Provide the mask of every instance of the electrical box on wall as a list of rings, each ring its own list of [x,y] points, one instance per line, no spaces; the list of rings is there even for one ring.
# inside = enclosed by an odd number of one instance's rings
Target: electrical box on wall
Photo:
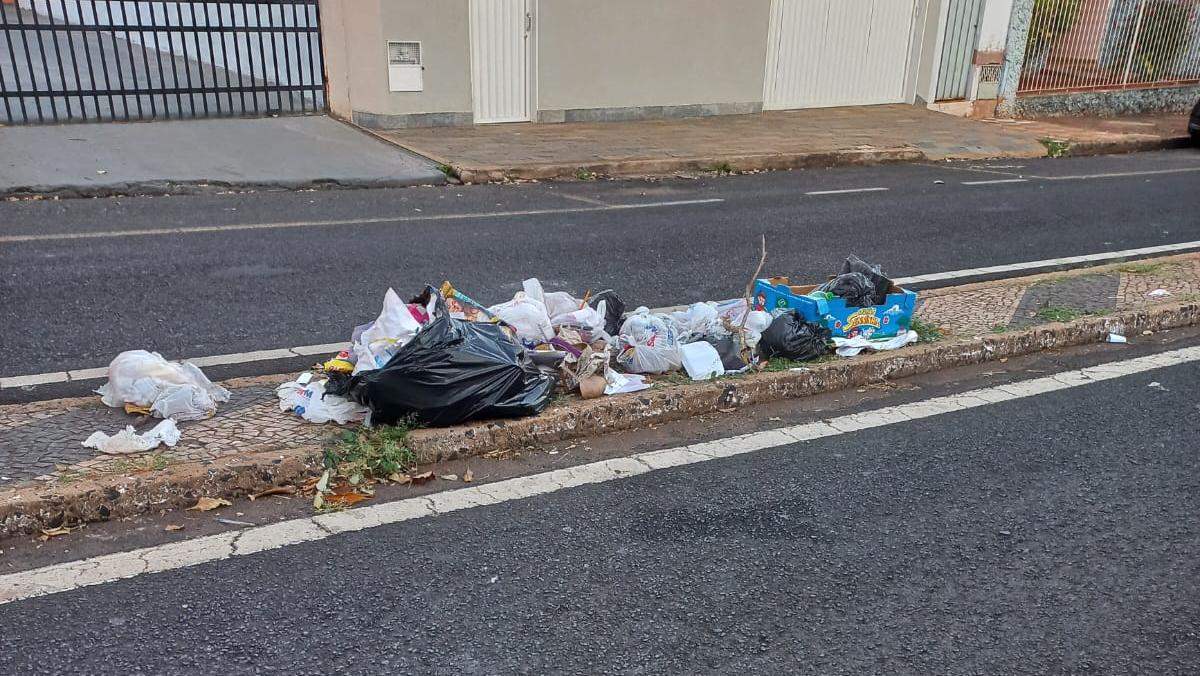
[[[412,92],[423,91],[423,67],[421,42],[413,41],[387,41],[389,90],[393,92]]]

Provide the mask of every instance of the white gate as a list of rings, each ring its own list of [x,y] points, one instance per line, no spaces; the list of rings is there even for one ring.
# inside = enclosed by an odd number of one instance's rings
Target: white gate
[[[481,123],[531,121],[532,4],[535,0],[470,0],[470,31],[474,122]]]
[[[768,52],[764,93],[764,109],[777,109],[894,103],[903,102],[916,0],[773,0],[768,42]]]

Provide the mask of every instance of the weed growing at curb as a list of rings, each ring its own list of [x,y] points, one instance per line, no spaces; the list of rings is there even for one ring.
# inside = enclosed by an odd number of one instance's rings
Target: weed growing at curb
[[[405,420],[394,426],[362,427],[356,430],[346,430],[337,439],[332,448],[325,449],[324,465],[327,470],[344,476],[367,475],[382,478],[405,472],[416,465],[416,455],[406,445],[407,435],[418,426],[412,420]]]
[[[591,181],[596,179],[597,177],[596,173],[582,167],[575,169],[574,175],[577,180],[586,181]]]
[[[1054,158],[1060,158],[1068,155],[1071,144],[1069,141],[1048,138],[1040,139],[1040,143],[1047,149],[1047,157]]]
[[[732,174],[734,171],[731,165],[727,162],[720,162],[709,167],[708,171],[715,173],[722,176]]]
[[[921,342],[936,342],[942,340],[945,336],[945,331],[936,325],[930,324],[919,319],[913,318],[910,325],[910,329],[917,332]]]
[[[1008,332],[1016,329],[1016,327],[1006,324],[1000,324],[998,325],[994,325],[989,329],[993,333],[1000,334]]]
[[[137,457],[136,459],[120,458],[113,461],[109,467],[109,471],[116,473],[124,473],[148,471],[161,471],[171,464],[170,460],[164,453],[154,453],[154,454]]]
[[[1035,316],[1039,319],[1051,322],[1069,322],[1093,314],[1089,312],[1075,308],[1064,306],[1056,306],[1048,305],[1037,310]]]
[[[1122,273],[1143,275],[1144,274],[1150,274],[1161,271],[1164,266],[1162,263],[1130,263],[1118,267],[1117,271]]]

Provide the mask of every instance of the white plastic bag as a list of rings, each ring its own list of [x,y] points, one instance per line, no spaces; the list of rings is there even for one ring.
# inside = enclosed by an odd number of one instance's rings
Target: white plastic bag
[[[837,337],[833,338],[837,355],[844,357],[853,357],[865,350],[884,351],[897,349],[918,341],[920,337],[916,331],[908,330],[894,337],[872,340],[862,336],[857,336],[853,338],[845,338]]]
[[[621,351],[617,357],[617,361],[625,370],[635,373],[663,373],[680,368],[681,358],[675,330],[663,316],[650,314],[648,308],[640,307],[622,323],[619,335]]]
[[[355,359],[354,374],[377,369],[385,365],[398,350],[410,341],[421,329],[422,325],[413,315],[409,308],[394,290],[389,288],[385,295],[382,311],[377,319],[366,327],[354,340],[350,351]]]
[[[750,312],[745,324],[746,338],[747,346],[752,350],[756,347],[761,338],[762,333],[770,326],[773,320],[773,316],[769,313],[755,310]]]
[[[725,371],[720,354],[712,344],[702,341],[698,341],[680,346],[682,365],[691,379],[697,381],[707,380],[719,375],[723,375]]]
[[[552,339],[555,335],[546,306],[543,301],[544,295],[537,279],[531,279],[524,282],[525,291],[518,292],[511,301],[490,307],[489,311],[514,328],[518,339],[528,346],[539,345]]]
[[[163,418],[172,417],[180,421],[205,419],[215,414],[217,403],[228,401],[230,395],[226,389],[213,383],[194,364],[168,362],[160,354],[141,350],[121,352],[110,364],[108,370],[108,382],[96,390],[105,404],[111,407],[123,407],[126,403],[150,407],[152,412]]]
[[[678,336],[679,342],[683,344],[695,342],[707,336],[722,337],[728,335],[728,331],[724,329],[717,307],[713,304],[705,303],[694,303],[685,311],[672,312],[669,316]]]
[[[280,410],[284,412],[293,411],[307,421],[320,424],[332,421],[342,424],[365,419],[369,409],[343,397],[325,393],[325,381],[311,381],[304,385],[298,380],[282,384],[277,387],[276,393],[280,400]]]
[[[166,419],[144,434],[137,434],[133,426],[128,426],[123,430],[112,436],[99,431],[93,433],[81,444],[85,447],[96,449],[103,453],[112,455],[137,453],[151,450],[161,443],[173,448],[181,438],[181,434],[174,420]]]

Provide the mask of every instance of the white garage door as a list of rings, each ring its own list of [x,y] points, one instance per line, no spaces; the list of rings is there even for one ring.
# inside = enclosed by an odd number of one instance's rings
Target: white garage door
[[[764,92],[764,108],[776,109],[893,103],[902,102],[917,0],[774,0],[768,39],[768,59]]]

